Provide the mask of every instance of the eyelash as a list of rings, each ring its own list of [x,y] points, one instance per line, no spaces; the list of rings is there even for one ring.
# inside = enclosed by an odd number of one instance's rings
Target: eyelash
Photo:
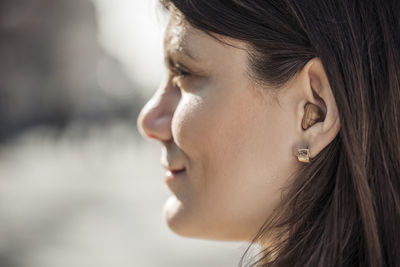
[[[179,66],[181,65],[177,64],[171,66],[171,70],[172,74],[180,77],[186,77],[191,75],[191,73],[185,69]]]
[[[190,78],[189,76],[193,75],[186,67],[181,64],[170,59],[169,58],[166,62],[167,69],[169,70],[169,74],[172,81],[172,84],[176,87],[180,89],[182,89],[182,82],[186,79]]]

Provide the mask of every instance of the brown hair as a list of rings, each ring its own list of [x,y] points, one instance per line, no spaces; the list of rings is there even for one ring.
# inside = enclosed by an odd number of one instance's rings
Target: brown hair
[[[323,64],[338,107],[341,129],[336,138],[297,174],[280,206],[255,236],[250,246],[268,239],[269,245],[264,247],[256,261],[248,266],[371,266],[400,266],[400,55],[399,51],[400,45],[400,0],[353,1],[345,0],[235,0],[227,1],[166,0],[161,2],[166,6],[171,4],[177,8],[191,25],[210,34],[215,33],[244,41],[250,46],[249,52],[250,67],[254,78],[278,88],[291,79],[311,58],[319,57]]]

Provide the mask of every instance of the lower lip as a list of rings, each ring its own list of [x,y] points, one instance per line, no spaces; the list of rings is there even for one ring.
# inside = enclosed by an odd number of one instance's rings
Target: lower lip
[[[166,174],[165,178],[165,182],[168,183],[173,180],[176,179],[181,176],[185,173],[185,169],[184,169],[180,171],[167,171]]]

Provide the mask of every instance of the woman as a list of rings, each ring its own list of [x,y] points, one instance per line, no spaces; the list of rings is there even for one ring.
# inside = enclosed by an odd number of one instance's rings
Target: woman
[[[158,140],[162,145],[161,163],[167,169],[166,182],[173,194],[164,205],[164,214],[170,229],[179,235],[206,239],[248,241],[262,247],[254,266],[400,266],[400,106],[399,1],[297,0],[207,1],[185,0],[167,0],[162,2],[171,14],[165,37],[164,47],[168,76],[138,116],[138,126],[143,135]]]

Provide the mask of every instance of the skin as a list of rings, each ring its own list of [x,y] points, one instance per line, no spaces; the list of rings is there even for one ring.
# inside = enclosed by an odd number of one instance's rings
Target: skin
[[[167,183],[172,194],[164,205],[165,220],[172,231],[182,236],[216,240],[237,241],[250,241],[264,222],[271,214],[280,201],[284,187],[290,185],[291,179],[302,165],[294,154],[295,147],[300,144],[308,144],[312,158],[319,153],[338,133],[340,126],[336,104],[322,65],[317,58],[312,60],[289,82],[277,91],[264,85],[258,85],[249,78],[247,48],[243,42],[218,36],[234,46],[224,44],[189,25],[182,19],[172,14],[166,32],[164,45],[168,74],[153,96],[143,108],[137,120],[138,127],[143,136],[159,141],[162,146],[161,161],[163,165],[177,169],[185,167],[185,171],[178,177]],[[301,129],[302,121],[306,116],[304,107],[306,103],[311,103],[324,112],[324,120],[313,124],[306,130]],[[173,67],[184,68],[184,72],[175,71]]]

